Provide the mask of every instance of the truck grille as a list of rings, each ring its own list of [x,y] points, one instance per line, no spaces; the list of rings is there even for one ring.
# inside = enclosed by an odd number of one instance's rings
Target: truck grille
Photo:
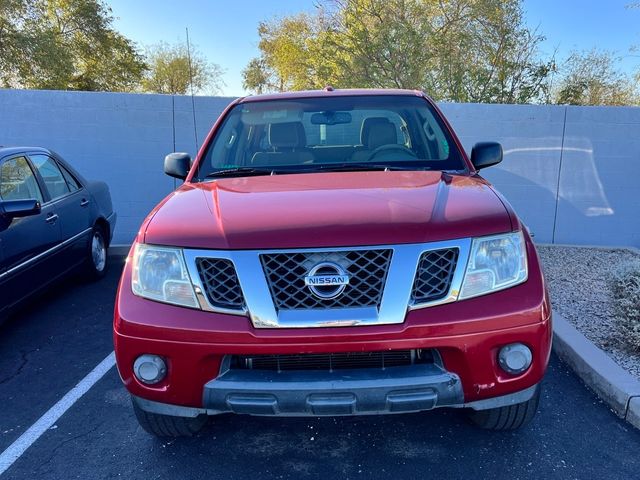
[[[424,252],[420,258],[416,275],[412,291],[412,299],[414,303],[426,303],[444,298],[449,292],[459,252],[458,248],[450,248]]]
[[[243,295],[233,263],[229,260],[213,258],[197,258],[196,261],[197,268],[209,303],[214,307],[235,310],[242,310],[244,307],[244,300]]]
[[[274,303],[277,309],[282,310],[339,308],[358,307],[379,307],[392,253],[390,249],[381,250],[359,250],[328,252],[310,252],[262,254],[260,257]],[[350,275],[350,280],[344,291],[334,299],[324,299],[316,297],[305,284],[304,278],[315,265],[327,260],[339,264]]]
[[[395,351],[361,352],[316,354],[284,355],[231,356],[231,368],[242,369],[281,371],[302,370],[316,370],[331,371],[335,370],[368,368],[381,369],[400,366],[406,366],[418,363],[434,363],[434,358],[432,350],[399,350]]]

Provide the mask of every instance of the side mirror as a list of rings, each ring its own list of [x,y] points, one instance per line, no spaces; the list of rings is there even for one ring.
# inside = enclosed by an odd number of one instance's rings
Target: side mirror
[[[189,153],[171,153],[165,157],[164,164],[164,173],[172,177],[184,180],[187,176],[191,167],[191,159]]]
[[[7,218],[16,218],[36,215],[41,212],[41,205],[39,201],[35,199],[29,199],[25,200],[10,200],[0,201],[0,215],[1,215]]]
[[[471,154],[471,162],[477,170],[495,165],[501,162],[503,158],[503,151],[501,145],[496,142],[479,142],[474,145]]]

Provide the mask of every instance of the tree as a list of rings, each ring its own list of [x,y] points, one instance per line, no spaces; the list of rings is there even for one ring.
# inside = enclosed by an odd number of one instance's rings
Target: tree
[[[616,68],[616,64],[618,60],[612,52],[593,49],[589,51],[573,52],[564,63],[560,71],[560,79],[554,89],[554,103],[580,105],[630,105],[637,104],[639,100],[639,95],[635,84],[630,77]]]
[[[334,65],[334,76],[338,78],[340,85],[388,88],[419,88],[432,91],[435,83],[433,76],[435,64],[434,48],[430,40],[436,39],[436,28],[432,23],[434,11],[429,1],[412,0],[335,0],[330,5],[325,16],[329,18],[322,23],[329,26],[325,36],[323,52],[326,58],[332,49],[339,53]]]
[[[46,89],[129,91],[136,88],[146,67],[143,57],[137,52],[134,44],[112,28],[113,19],[110,8],[100,0],[0,0],[0,82],[4,87]]]
[[[520,0],[330,0],[323,3],[313,15],[301,14],[261,23],[258,30],[260,57],[252,60],[245,70],[245,87],[256,91],[319,88],[329,83],[341,87],[419,88],[426,91],[439,100],[522,103],[542,100],[546,93],[546,79],[554,67],[553,59],[541,59],[537,49],[543,37],[525,26]]]
[[[312,87],[316,85],[313,76],[314,65],[320,60],[311,50],[318,39],[316,26],[319,18],[302,13],[286,17],[276,22],[260,22],[258,26],[260,57],[252,59],[242,73],[244,87],[258,92],[269,91],[298,90]]]
[[[262,94],[267,90],[276,90],[279,88],[273,82],[272,77],[275,75],[273,71],[268,68],[265,60],[257,58],[253,58],[242,72],[243,82],[243,88],[254,91],[258,94]]]
[[[537,48],[545,38],[536,31],[525,26],[521,0],[452,0],[447,2],[441,2],[436,14],[437,23],[443,26],[437,31],[434,56],[437,60],[436,73],[436,91],[443,91],[442,98],[450,101],[505,103],[527,103],[544,101],[547,95],[547,79],[555,67],[554,57],[542,59]]]
[[[147,56],[149,65],[149,69],[142,82],[143,89],[148,92],[168,94],[185,94],[189,92],[192,78],[194,91],[205,91],[211,94],[218,94],[224,84],[222,79],[223,69],[217,64],[208,62],[198,51],[191,46],[190,59],[186,44],[179,43],[172,45],[161,43],[149,48]]]
[[[7,87],[16,86],[19,82],[17,68],[20,63],[25,57],[24,51],[28,43],[28,36],[26,30],[20,27],[33,13],[34,7],[29,8],[29,4],[24,0],[0,0],[0,86]]]

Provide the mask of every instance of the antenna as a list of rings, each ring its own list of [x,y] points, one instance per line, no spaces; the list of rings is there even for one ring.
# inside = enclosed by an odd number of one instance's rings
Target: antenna
[[[191,96],[192,110],[194,129],[194,135],[196,147],[196,155],[199,149],[197,132],[194,94],[193,77],[192,64],[190,48],[189,31],[187,26],[186,30],[186,34],[187,48],[189,71],[190,83]]]

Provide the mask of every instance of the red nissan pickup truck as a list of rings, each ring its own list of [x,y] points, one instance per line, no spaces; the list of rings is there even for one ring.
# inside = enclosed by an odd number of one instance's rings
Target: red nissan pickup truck
[[[523,427],[535,415],[551,346],[551,309],[537,254],[528,231],[508,203],[478,172],[502,160],[502,146],[489,142],[475,144],[469,158],[436,104],[421,92],[402,90],[327,90],[255,96],[235,100],[220,116],[193,162],[187,153],[172,153],[165,158],[165,173],[185,181],[146,217],[131,249],[118,290],[114,318],[114,340],[119,374],[131,395],[137,420],[146,431],[159,436],[192,435],[202,428],[210,416],[229,412],[254,415],[321,416],[416,412],[441,407],[463,408],[477,426],[498,431]]]

